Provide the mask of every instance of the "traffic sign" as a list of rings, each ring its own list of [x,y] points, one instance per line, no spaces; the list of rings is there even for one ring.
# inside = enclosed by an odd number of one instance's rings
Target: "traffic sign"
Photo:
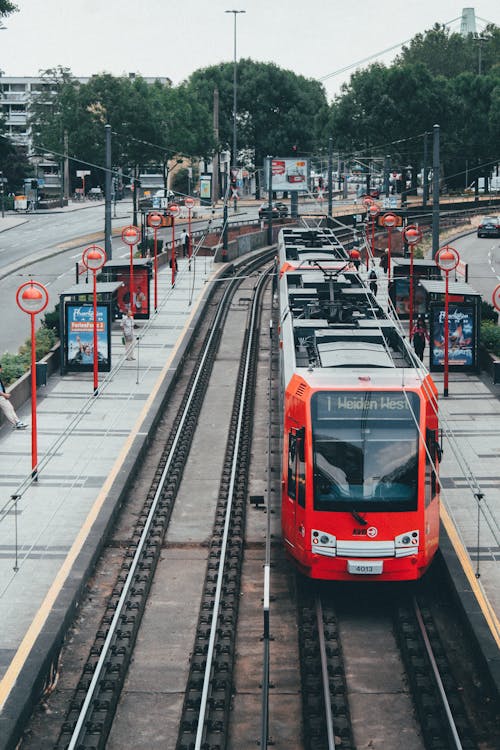
[[[500,284],[498,285],[497,285],[493,292],[492,297],[492,303],[496,310],[500,311]]]
[[[231,186],[232,194],[231,198],[234,199],[239,199],[238,188]]]
[[[173,217],[177,216],[180,212],[180,207],[176,204],[171,204],[168,206],[168,210]]]
[[[192,208],[195,204],[195,200],[191,197],[186,197],[184,200],[184,204],[188,209]]]

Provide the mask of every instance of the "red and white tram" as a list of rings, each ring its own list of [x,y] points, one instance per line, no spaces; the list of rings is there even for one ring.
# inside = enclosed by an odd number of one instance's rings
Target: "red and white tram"
[[[429,566],[438,547],[439,525],[439,487],[437,469],[440,452],[438,437],[437,390],[430,375],[415,358],[395,323],[388,317],[356,273],[324,268],[324,259],[306,269],[299,262],[281,266],[280,290],[280,319],[281,379],[284,407],[282,489],[282,531],[286,551],[304,575],[317,579],[398,581],[418,579]]]

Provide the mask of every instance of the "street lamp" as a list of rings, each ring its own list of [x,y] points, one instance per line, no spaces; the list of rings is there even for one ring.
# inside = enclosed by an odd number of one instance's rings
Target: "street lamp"
[[[158,270],[157,257],[157,236],[158,230],[163,224],[163,219],[161,215],[157,213],[149,213],[147,219],[148,226],[153,229],[154,235],[154,304],[155,312],[157,311],[158,297],[157,290],[158,286],[157,281]]]
[[[391,240],[392,230],[395,225],[396,227],[397,220],[397,216],[391,213],[383,214],[382,221],[383,225],[388,228],[388,254],[387,277],[388,281],[390,281],[391,265]]]
[[[456,268],[460,260],[459,252],[451,246],[445,246],[438,251],[435,258],[436,265],[445,273],[445,308],[444,331],[444,388],[443,393],[444,397],[448,397],[449,342],[449,318],[448,314],[449,306],[449,273]]]
[[[371,255],[373,260],[375,256],[375,222],[380,213],[380,208],[377,204],[373,204],[368,207],[368,213],[372,221],[371,230]],[[369,267],[369,263],[368,250],[367,251],[366,265],[367,271]]]
[[[36,407],[36,347],[35,324],[35,316],[43,311],[47,306],[49,298],[47,289],[40,283],[32,280],[23,284],[17,289],[16,298],[17,305],[20,309],[30,315],[31,321],[31,388],[32,432],[32,475],[33,479],[37,480],[37,430]]]
[[[192,253],[191,240],[191,211],[195,203],[194,199],[189,196],[185,198],[184,203],[188,210],[188,258],[190,262]],[[191,265],[189,261],[189,270],[191,267]]]
[[[172,268],[171,281],[172,287],[176,286],[175,285],[176,269],[177,264],[176,260],[175,237],[175,218],[180,212],[180,207],[176,204],[172,204],[168,206],[168,210],[172,218],[172,237],[171,260],[171,270]]]
[[[236,178],[237,166],[237,132],[236,128],[237,110],[237,71],[236,32],[236,19],[238,14],[246,13],[246,10],[226,10],[225,13],[232,13],[234,18],[234,57],[233,80],[233,174]],[[237,199],[235,194],[234,199],[234,211],[237,212]]]
[[[129,284],[130,308],[134,314],[135,308],[134,293],[135,295],[134,280],[133,253],[134,246],[139,243],[141,235],[140,228],[134,225],[129,226],[124,228],[121,235],[123,242],[130,247],[130,267]]]
[[[409,297],[409,330],[410,336],[412,335],[413,321],[414,295],[414,270],[413,266],[414,256],[413,250],[415,245],[419,243],[422,239],[422,231],[415,225],[408,225],[403,231],[403,239],[406,241],[410,248],[410,274]]]
[[[93,245],[86,248],[83,253],[82,258],[83,265],[93,273],[93,354],[94,396],[98,395],[98,346],[97,323],[97,301],[96,278],[97,272],[102,268],[106,261],[106,253],[104,249],[96,245]]]

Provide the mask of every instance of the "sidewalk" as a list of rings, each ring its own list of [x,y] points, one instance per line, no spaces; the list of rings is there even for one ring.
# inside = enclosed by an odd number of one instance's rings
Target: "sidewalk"
[[[156,414],[171,384],[175,369],[182,360],[186,340],[196,323],[202,298],[215,271],[211,259],[202,258],[192,262],[193,271],[187,272],[186,261],[181,259],[175,288],[171,289],[169,269],[161,271],[159,277],[159,310],[150,320],[138,322],[135,362],[125,361],[120,328],[115,323],[112,334],[112,372],[99,374],[99,397],[93,398],[93,373],[75,373],[50,377],[47,387],[38,389],[37,407],[39,481],[29,483],[31,468],[31,430],[13,432],[8,425],[0,430],[0,678],[0,748],[4,748],[6,739],[27,701],[40,670],[53,656],[61,640],[63,625],[78,599],[82,583],[98,552],[105,529],[112,519],[135,463],[140,459],[156,420]],[[21,418],[31,424],[30,403],[18,411]]]

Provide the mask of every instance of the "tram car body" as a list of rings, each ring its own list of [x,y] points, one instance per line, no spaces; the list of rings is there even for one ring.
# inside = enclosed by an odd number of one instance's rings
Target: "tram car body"
[[[315,579],[401,581],[419,579],[429,566],[438,547],[439,529],[438,433],[437,390],[430,375],[415,358],[395,323],[389,318],[355,272],[284,267],[280,279],[280,371],[283,402],[282,533],[286,551],[303,574]]]
[[[278,238],[278,258],[280,274],[292,269],[300,268],[304,270],[333,269],[341,270],[349,263],[348,253],[331,228],[306,228],[288,227],[280,231]]]

